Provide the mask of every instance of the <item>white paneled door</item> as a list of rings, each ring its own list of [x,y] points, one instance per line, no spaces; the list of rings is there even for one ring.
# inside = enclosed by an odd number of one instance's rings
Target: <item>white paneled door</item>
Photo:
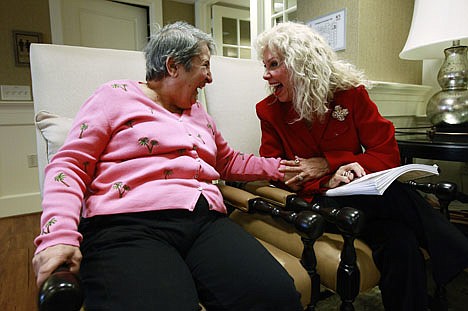
[[[69,45],[130,50],[142,50],[146,43],[149,34],[148,29],[148,8],[144,6],[138,6],[104,0],[55,0],[51,2],[55,4],[51,9],[51,22],[56,38],[53,38],[54,43]]]

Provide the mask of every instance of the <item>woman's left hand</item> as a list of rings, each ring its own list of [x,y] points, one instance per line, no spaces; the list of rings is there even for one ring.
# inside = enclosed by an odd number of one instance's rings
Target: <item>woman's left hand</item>
[[[353,162],[340,167],[331,178],[324,186],[328,188],[335,188],[342,184],[346,184],[357,178],[367,175],[364,169],[358,162]]]
[[[285,178],[285,184],[292,188],[294,190],[298,190],[296,188],[300,189],[301,185],[305,182],[322,177],[328,172],[329,168],[328,163],[325,158],[321,157],[314,157],[306,159],[304,158],[296,157],[296,160],[282,160],[280,163],[286,167],[280,169],[280,171],[287,174]]]

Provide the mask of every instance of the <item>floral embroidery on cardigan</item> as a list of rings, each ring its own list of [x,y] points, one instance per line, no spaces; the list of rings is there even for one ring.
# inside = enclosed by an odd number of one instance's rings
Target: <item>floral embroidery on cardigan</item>
[[[123,84],[115,83],[116,84],[112,84],[111,87],[114,88],[119,88],[125,91],[127,91],[127,84]]]
[[[56,223],[57,221],[58,220],[54,217],[52,217],[43,227],[41,231],[41,235],[49,234],[50,232],[50,227]]]
[[[68,187],[70,187],[70,185],[66,182],[65,181],[66,177],[67,177],[65,173],[61,172],[57,174],[54,178],[54,180],[63,184]]]
[[[135,123],[135,120],[131,119],[133,120],[129,120],[124,124],[130,128],[133,128],[133,124]]]
[[[211,131],[213,136],[215,135],[215,134],[212,124],[208,123],[207,126]]]
[[[165,169],[164,171],[164,175],[165,179],[169,179],[167,178],[175,172],[171,169]]]
[[[202,137],[201,134],[197,134],[197,137],[201,140],[204,145],[205,143],[205,142]]]
[[[147,137],[143,137],[138,139],[138,144],[142,146],[146,146],[146,149],[147,147],[149,153],[152,153],[153,147],[158,145],[159,143],[158,141],[153,139],[151,140]]]
[[[82,123],[80,127],[80,131],[79,138],[81,139],[83,136],[84,130],[85,132],[88,128],[88,125],[86,123]]]
[[[118,190],[119,196],[119,198],[122,198],[125,193],[126,192],[131,190],[131,188],[127,185],[122,182],[115,182],[112,186],[112,188]]]

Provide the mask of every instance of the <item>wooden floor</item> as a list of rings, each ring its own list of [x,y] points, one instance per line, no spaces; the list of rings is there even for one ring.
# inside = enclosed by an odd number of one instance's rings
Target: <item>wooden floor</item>
[[[0,218],[0,310],[11,311],[33,311],[37,310],[37,289],[35,283],[35,277],[32,268],[31,261],[35,248],[33,242],[34,238],[38,235],[40,224],[40,213],[3,218]]]

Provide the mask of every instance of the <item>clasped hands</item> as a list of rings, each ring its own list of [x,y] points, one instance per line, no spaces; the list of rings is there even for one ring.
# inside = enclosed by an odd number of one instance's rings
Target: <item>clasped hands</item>
[[[297,157],[293,160],[282,160],[281,163],[285,167],[280,168],[280,172],[285,172],[285,184],[291,188],[294,192],[300,190],[305,182],[319,178],[325,175],[329,172],[329,165],[325,158],[321,157],[314,157],[306,159]],[[355,179],[367,175],[364,169],[358,162],[354,162],[339,167],[330,179],[324,186],[328,188],[334,188],[343,183],[348,183]]]

